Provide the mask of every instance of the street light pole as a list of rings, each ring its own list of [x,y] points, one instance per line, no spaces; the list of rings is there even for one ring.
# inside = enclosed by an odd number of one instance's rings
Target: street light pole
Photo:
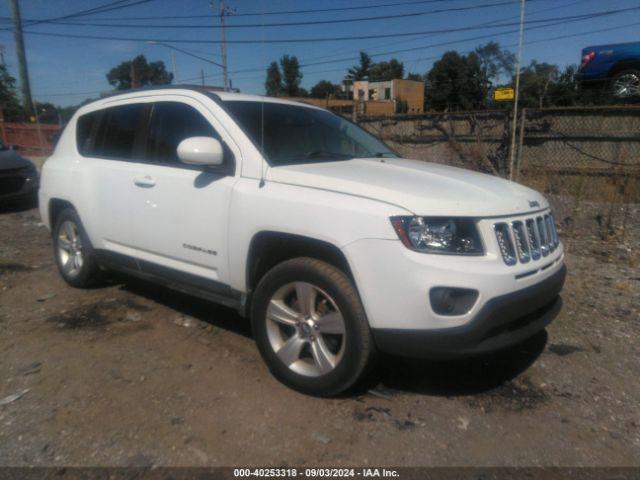
[[[520,22],[519,35],[518,52],[516,64],[516,73],[514,99],[513,116],[512,121],[509,166],[509,180],[513,179],[514,164],[516,143],[517,116],[518,112],[519,89],[520,79],[520,74],[522,57],[524,30],[525,0],[521,0],[520,9]]]

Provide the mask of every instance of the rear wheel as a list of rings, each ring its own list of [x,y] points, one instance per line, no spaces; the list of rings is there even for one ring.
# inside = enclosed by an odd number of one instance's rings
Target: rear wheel
[[[263,277],[255,291],[252,309],[252,324],[255,340],[262,355],[273,374],[285,384],[304,393],[320,396],[332,396],[346,391],[362,379],[373,361],[375,349],[363,308],[354,286],[345,274],[330,264],[311,258],[296,258],[276,266]]]
[[[616,74],[613,78],[611,82],[612,93],[615,98],[620,99],[636,99],[640,98],[640,70],[626,70]]]
[[[99,276],[99,270],[92,247],[75,210],[69,208],[64,210],[57,216],[53,232],[54,254],[59,271],[64,280],[72,286],[79,288],[89,287],[95,283]]]

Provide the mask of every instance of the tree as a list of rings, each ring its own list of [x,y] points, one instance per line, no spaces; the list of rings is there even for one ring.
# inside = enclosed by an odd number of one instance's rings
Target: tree
[[[369,71],[369,79],[372,81],[386,81],[394,79],[401,79],[404,75],[404,64],[395,59],[391,59],[389,62],[385,61],[373,64]]]
[[[2,113],[6,121],[22,121],[24,117],[24,111],[20,104],[16,90],[16,81],[14,77],[10,75],[5,65],[0,65],[0,108],[2,108]]]
[[[560,72],[557,82],[553,86],[551,94],[552,101],[555,106],[573,106],[584,103],[583,102],[582,94],[577,86],[576,75],[579,68],[575,65],[567,65],[564,70]]]
[[[480,61],[475,52],[465,56],[455,51],[449,51],[444,54],[440,60],[436,61],[426,76],[426,95],[427,105],[436,110],[464,110],[477,108],[483,104],[487,93],[484,87]]]
[[[551,105],[550,94],[554,83],[558,81],[560,74],[558,66],[544,62],[541,63],[533,60],[530,65],[522,69],[520,75],[520,97],[519,102],[522,107],[536,107],[540,108]]]
[[[285,95],[293,97],[301,95],[300,83],[303,76],[300,70],[298,59],[294,56],[284,55],[280,60],[280,65],[282,69],[283,87],[283,91]]]
[[[515,54],[505,49],[501,49],[498,43],[493,41],[475,48],[475,53],[480,63],[480,67],[482,74],[482,81],[484,85],[484,89],[489,93],[503,75],[510,79],[514,73],[516,58]]]
[[[126,61],[111,69],[106,76],[110,85],[114,86],[118,90],[126,90],[134,87],[149,85],[159,85],[170,84],[173,79],[173,74],[167,72],[164,62],[160,61],[152,62],[148,63],[144,55],[139,55],[131,61]],[[132,73],[134,77],[132,80]]]
[[[365,51],[360,51],[360,58],[359,63],[360,64],[348,69],[348,73],[347,77],[352,81],[365,80],[369,78],[370,73],[370,69],[373,63],[369,55]]]
[[[267,74],[265,82],[265,91],[267,96],[277,96],[281,95],[283,91],[282,76],[277,62],[273,61],[269,66],[267,70]]]
[[[520,83],[520,104],[525,107],[541,108],[548,106],[571,106],[583,103],[583,99],[578,89],[576,80],[577,66],[569,65],[562,70],[556,65],[533,60],[530,65],[522,69]]]
[[[327,98],[338,95],[341,91],[340,86],[326,80],[321,80],[311,88],[310,95],[313,98]]]
[[[414,81],[418,81],[423,82],[424,80],[423,76],[420,74],[411,72],[407,74],[406,79],[409,80]]]
[[[35,109],[38,116],[38,121],[42,124],[57,124],[61,122],[60,112],[58,107],[49,102],[35,102]]]

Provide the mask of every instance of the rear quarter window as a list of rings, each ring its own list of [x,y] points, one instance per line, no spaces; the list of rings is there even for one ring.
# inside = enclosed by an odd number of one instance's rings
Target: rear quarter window
[[[96,111],[80,116],[77,121],[76,130],[76,140],[78,152],[82,155],[91,155],[92,140],[94,136],[98,125],[97,124],[100,117],[100,111]]]

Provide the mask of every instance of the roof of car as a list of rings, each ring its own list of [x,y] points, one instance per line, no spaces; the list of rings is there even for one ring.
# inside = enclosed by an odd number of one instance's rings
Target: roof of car
[[[149,86],[106,94],[101,98],[94,101],[99,102],[102,100],[112,100],[117,97],[140,93],[151,93],[155,91],[174,90],[190,90],[216,97],[222,101],[245,101],[264,102],[286,104],[309,107],[310,108],[320,108],[306,103],[281,98],[232,92],[221,91],[210,87],[195,85],[159,85]],[[88,105],[95,103],[91,102]]]

